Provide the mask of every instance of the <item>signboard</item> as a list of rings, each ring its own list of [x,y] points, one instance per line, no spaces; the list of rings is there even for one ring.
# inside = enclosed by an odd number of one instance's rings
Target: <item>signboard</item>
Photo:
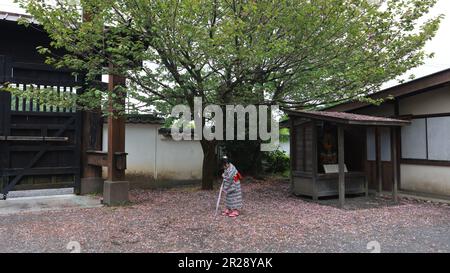
[[[339,165],[337,164],[324,164],[323,167],[325,171],[325,173],[339,173]],[[346,165],[344,163],[344,172],[348,172]]]

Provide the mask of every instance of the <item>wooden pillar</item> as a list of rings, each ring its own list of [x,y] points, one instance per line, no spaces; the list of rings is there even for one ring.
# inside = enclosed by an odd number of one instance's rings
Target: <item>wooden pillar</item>
[[[91,111],[83,111],[80,113],[82,122],[81,123],[81,177],[80,194],[97,193],[102,192],[103,190],[102,166],[88,164],[88,151],[101,151],[103,147],[102,146],[103,121],[101,113],[100,99],[98,108]],[[83,9],[83,22],[87,22],[91,21],[91,15]],[[101,80],[101,75],[99,75],[99,80]],[[59,93],[59,86],[58,91]]]
[[[289,118],[290,128],[290,134],[289,132],[290,138],[290,177],[291,181],[290,188],[291,193],[294,193],[294,177],[293,172],[296,171],[297,162],[296,153],[297,149],[296,144],[296,129],[294,126],[294,116],[290,116]]]
[[[392,147],[392,153],[393,157],[392,161],[393,165],[393,180],[392,193],[394,202],[398,202],[398,192],[397,194],[398,188],[398,173],[397,154],[397,129],[396,127],[392,127],[391,132],[392,130],[392,141],[391,139]]]
[[[369,171],[368,162],[368,151],[367,153],[368,147],[367,139],[368,133],[368,128],[370,127],[364,127],[364,151],[362,161],[363,159],[364,165],[364,181],[365,195],[366,199],[369,195],[369,182],[368,175]]]
[[[4,91],[0,91],[0,152],[1,156],[0,157],[0,170],[6,168],[10,168],[10,158],[9,145],[3,138],[10,135],[10,126],[11,120],[10,121],[11,102],[11,93]],[[6,187],[9,181],[9,176],[3,176],[2,170],[0,173],[0,190],[3,190],[4,187]],[[7,199],[6,198],[7,191],[2,191],[3,199]]]
[[[377,178],[378,186],[377,191],[380,196],[382,192],[382,184],[383,180],[382,175],[382,171],[381,152],[381,131],[379,127],[376,127],[375,131],[376,141],[376,158]]]
[[[367,173],[364,177],[364,181],[365,193],[365,197],[368,198],[369,196],[369,185]]]
[[[121,86],[125,87],[125,78],[110,72],[108,87],[109,94],[108,137],[108,152],[107,154],[106,165],[108,169],[108,179],[104,182],[103,197],[103,203],[109,205],[119,205],[128,202],[129,181],[125,181],[126,156],[125,149],[125,117],[123,113],[119,113],[117,109],[119,107],[124,109],[126,96],[125,92],[119,91],[116,87]],[[111,72],[113,69],[112,64],[110,66]],[[116,95],[113,98],[112,94]]]
[[[11,101],[11,93],[6,91],[0,91],[0,136],[8,136],[10,133],[10,121]]]
[[[318,143],[317,124],[314,120],[312,123],[312,183],[313,189],[312,187],[313,192],[312,196],[314,201],[317,201],[318,199],[317,177],[318,169],[318,157],[317,152],[318,154],[317,143]]]
[[[128,197],[129,183],[125,179],[126,160],[125,145],[125,118],[123,113],[118,113],[117,108],[121,108],[125,109],[125,104],[126,92],[122,92],[117,89],[118,85],[125,87],[126,80],[125,77],[114,74],[114,67],[112,63],[109,64],[108,98],[109,100],[108,111],[108,151],[106,155],[97,149],[102,147],[94,147],[95,153],[90,155],[85,152],[84,159],[95,167],[86,166],[85,170],[87,174],[95,176],[98,175],[98,167],[107,166],[107,179],[103,184],[103,203],[109,205],[123,204],[128,201]],[[91,21],[91,14],[83,10],[83,21]],[[102,132],[102,124],[98,122],[99,127],[98,130]],[[84,143],[90,143],[88,141]]]
[[[82,134],[83,166],[83,177],[101,177],[102,171],[101,166],[95,166],[87,164],[87,156],[86,152],[90,150],[95,151],[102,151],[102,138],[103,122],[100,110],[94,110],[92,111],[84,111],[82,114],[82,118],[83,124],[82,128],[83,136]]]
[[[83,169],[81,164],[82,164],[81,158],[82,152],[82,126],[82,113],[83,112],[78,109],[76,109],[76,123],[75,121],[76,133],[75,137],[76,139],[75,143],[76,145],[76,149],[74,155],[75,155],[74,162],[74,166],[76,166],[78,170],[78,171],[74,176],[74,183],[75,181],[74,192],[76,194],[81,194],[81,174]],[[76,91],[77,96],[81,95],[83,91],[80,87]],[[51,106],[49,110],[53,111],[53,106]],[[49,134],[45,131],[45,135]]]
[[[97,193],[102,192],[103,188],[102,167],[88,164],[88,151],[102,151],[102,141],[103,121],[100,110],[94,110],[92,111],[83,111],[82,115],[81,154],[82,169],[81,174],[81,185],[80,194]]]
[[[338,184],[339,190],[339,207],[343,208],[345,204],[345,164],[344,143],[344,129],[342,126],[338,126],[338,154],[339,176],[339,180]]]
[[[122,115],[116,115],[118,114],[114,107],[115,103],[117,105],[125,106],[125,94],[120,94],[115,90],[117,86],[125,86],[125,78],[121,76],[109,74],[108,90],[110,94],[114,93],[118,96],[115,98],[110,97],[109,101],[108,130],[108,177],[107,175],[109,181],[121,181],[125,179],[125,170],[116,168],[115,160],[117,154],[124,153],[125,151],[125,117]],[[112,65],[109,66],[112,68]]]

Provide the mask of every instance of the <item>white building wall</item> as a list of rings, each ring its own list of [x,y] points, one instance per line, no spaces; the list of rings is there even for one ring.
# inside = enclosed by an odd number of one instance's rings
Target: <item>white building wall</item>
[[[165,186],[184,182],[201,181],[203,153],[199,141],[176,141],[158,134],[159,124],[138,124],[126,123],[126,137],[125,150],[128,154],[127,159],[127,164],[126,177],[134,185],[142,187]],[[108,144],[107,131],[107,124],[103,125],[103,150],[107,151]]]
[[[166,138],[161,135],[158,135],[157,142],[157,161],[156,175],[158,180],[200,180],[202,176],[202,170],[203,152],[199,141],[175,141],[170,138]]]
[[[429,91],[413,96],[401,99],[399,102],[399,109],[400,115],[406,115],[410,114],[415,115],[436,114],[445,113],[450,113],[450,86],[446,86],[438,89]]]
[[[406,190],[433,194],[450,196],[450,167],[440,166],[419,165],[401,164],[401,189]],[[446,86],[435,90],[428,91],[424,93],[401,99],[399,102],[399,111],[400,115],[422,115],[433,114],[450,113],[450,86]]]
[[[450,167],[431,166],[419,165],[402,164],[400,168],[401,170],[401,184],[402,190],[404,190],[450,196]]]

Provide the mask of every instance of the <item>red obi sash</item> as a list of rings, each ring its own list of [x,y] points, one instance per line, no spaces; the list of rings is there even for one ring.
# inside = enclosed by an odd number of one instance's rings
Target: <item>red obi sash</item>
[[[233,177],[233,181],[236,183],[238,181],[242,179],[242,178],[241,174],[237,171],[235,176]]]

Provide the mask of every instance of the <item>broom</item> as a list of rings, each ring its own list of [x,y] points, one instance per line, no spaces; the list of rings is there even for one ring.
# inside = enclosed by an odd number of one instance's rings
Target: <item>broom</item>
[[[214,218],[216,218],[218,211],[221,198],[223,187],[223,180],[222,182],[219,193],[216,205],[216,208]]]

